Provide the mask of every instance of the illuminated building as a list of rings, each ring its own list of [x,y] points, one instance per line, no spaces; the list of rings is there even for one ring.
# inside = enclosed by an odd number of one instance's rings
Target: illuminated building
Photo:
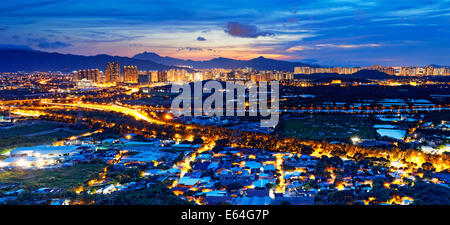
[[[139,71],[137,82],[140,84],[146,84],[150,82],[151,80],[150,74],[151,74],[150,72],[146,71]]]
[[[101,75],[103,73],[100,73],[99,69],[89,69],[85,70],[73,71],[73,81],[80,81],[84,79],[85,80],[91,81],[94,83],[100,83]]]
[[[73,71],[72,74],[72,81],[76,82],[77,80],[78,82],[79,78],[78,71]]]
[[[105,83],[105,79],[106,79],[104,74],[103,71],[99,71],[98,79],[97,83]]]
[[[341,84],[341,80],[332,80],[332,84]]]
[[[149,71],[150,81],[151,82],[158,82],[158,71]]]
[[[203,80],[203,76],[202,73],[197,72],[195,73],[194,74],[194,81],[202,81]]]
[[[168,81],[170,82],[175,80],[175,71],[174,69],[170,69],[166,74],[167,78],[166,77],[167,81]]]
[[[123,70],[123,74],[124,80],[122,80],[126,83],[137,83],[138,81],[138,76],[139,72],[137,66],[124,66]]]
[[[166,71],[158,71],[157,74],[157,81],[160,82],[167,82],[168,80],[168,75]]]
[[[167,71],[167,82],[172,82],[189,81],[193,81],[193,79],[192,74],[190,74],[184,69],[171,69]]]
[[[118,62],[108,62],[106,70],[106,82],[108,83],[112,83],[121,82],[121,78],[120,67]]]
[[[78,80],[77,79],[76,84],[78,88],[83,88],[81,89],[88,88],[92,88],[93,86],[93,82],[90,80],[88,80],[84,78],[80,80]]]
[[[437,67],[433,66],[419,67],[386,67],[379,65],[375,65],[370,67],[311,67],[307,66],[299,67],[294,67],[294,74],[304,74],[308,75],[318,73],[327,73],[348,74],[352,74],[357,72],[361,70],[373,70],[385,73],[390,75],[405,76],[425,76],[450,75],[450,68],[446,67]]]

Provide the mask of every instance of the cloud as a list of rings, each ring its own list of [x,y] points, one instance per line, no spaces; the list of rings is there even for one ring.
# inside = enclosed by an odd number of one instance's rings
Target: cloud
[[[291,10],[293,14],[297,14],[297,7],[295,6],[293,6]]]
[[[128,45],[131,47],[143,47],[146,45],[138,43],[137,43],[133,43]]]
[[[313,47],[298,45],[300,46],[294,46],[287,49],[286,52],[290,52],[301,51],[314,49]]]
[[[206,41],[206,38],[200,36],[196,38],[198,39],[196,40],[201,41]]]
[[[305,58],[315,58],[321,63],[337,64],[342,63],[349,64],[353,61],[357,64],[371,65],[382,57],[395,58],[395,64],[448,64],[450,20],[449,16],[450,0],[427,0],[425,5],[420,0],[400,1],[376,0],[372,1],[352,0],[339,1],[333,0],[301,1],[291,1],[287,4],[281,4],[276,0],[246,2],[234,0],[212,4],[210,0],[187,1],[167,0],[163,3],[159,0],[151,4],[146,1],[127,1],[127,7],[123,7],[123,1],[92,1],[89,5],[82,1],[38,0],[23,0],[21,1],[3,1],[0,5],[0,12],[2,20],[0,24],[0,41],[6,43],[22,43],[38,49],[38,42],[27,42],[27,38],[45,38],[48,43],[59,41],[76,45],[77,48],[62,48],[53,50],[68,53],[91,55],[105,53],[125,56],[149,48],[156,52],[176,56],[178,48],[187,46],[204,48],[201,51],[195,48],[182,48],[181,52],[196,58],[206,59],[212,55],[207,49],[211,48],[221,52],[222,56],[229,58],[248,58],[252,55],[266,54],[283,55],[292,60],[301,60]],[[49,33],[57,35],[53,38],[47,37]],[[204,37],[207,41],[200,41],[197,37]],[[277,35],[272,38],[263,36],[273,34]],[[414,41],[418,44],[408,44],[407,41]],[[12,35],[19,35],[20,39],[15,39]],[[194,42],[186,45],[186,41]],[[50,45],[43,42],[44,47]]]
[[[290,20],[289,18],[287,22],[290,23],[298,23],[299,22],[298,18],[290,18]]]
[[[311,59],[313,58],[309,59],[303,59],[300,61],[307,63],[316,63],[319,61],[316,59]]]
[[[71,44],[58,41],[53,42],[43,41],[38,44],[38,47],[47,49],[51,49],[62,48],[72,46]]]
[[[371,43],[367,44],[316,44],[311,46],[301,45],[294,46],[287,49],[286,48],[286,52],[293,52],[311,50],[318,50],[324,48],[330,48],[349,49],[359,48],[372,47],[379,47],[383,45],[379,44],[376,44]]]
[[[237,37],[250,38],[256,38],[260,36],[274,36],[274,34],[270,32],[266,32],[260,31],[259,30],[256,26],[252,25],[247,25],[236,22],[228,22],[228,23],[224,31],[230,35],[233,36]]]
[[[211,48],[207,48],[191,47],[182,47],[175,50],[178,52],[182,51],[186,51],[193,52],[191,51],[204,52],[212,52],[216,53],[220,52],[216,50]]]
[[[73,46],[69,43],[67,43],[59,41],[49,41],[43,38],[33,39],[29,38],[27,42],[34,43],[40,48],[45,49],[55,49],[68,47]]]
[[[142,35],[127,35],[114,33],[110,33],[97,31],[91,31],[86,35],[88,39],[84,39],[83,42],[102,43],[122,42],[125,41],[132,41],[141,38],[146,37]]]
[[[8,12],[21,11],[27,9],[37,8],[45,6],[60,3],[65,1],[59,0],[53,0],[55,1],[38,2],[28,3],[19,5],[15,5],[8,7],[4,7],[0,8],[0,12]]]
[[[382,45],[378,44],[349,44],[347,45],[343,44],[339,45],[333,44],[318,44],[314,46],[321,47],[339,48],[353,48],[370,47],[379,47]]]
[[[203,51],[203,50],[202,48],[192,47],[181,47],[183,48],[179,48],[178,47],[177,52],[182,51]]]
[[[0,44],[0,49],[8,49],[17,50],[15,49],[24,50],[31,50],[33,49],[28,46],[24,45],[5,44]]]

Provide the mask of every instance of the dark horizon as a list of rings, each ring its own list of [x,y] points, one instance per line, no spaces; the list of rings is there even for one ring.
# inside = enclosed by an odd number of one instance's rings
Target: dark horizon
[[[67,53],[60,53],[56,51],[49,51],[34,49],[28,46],[14,45],[0,45],[0,50],[12,50],[33,51],[54,54],[54,53],[64,55],[66,55],[92,57],[100,56],[117,57],[132,59],[132,60],[137,59],[136,56],[144,54],[154,54],[158,57],[164,58],[168,58],[182,61],[182,60],[186,61],[201,62],[207,62],[215,60],[222,59],[228,60],[229,59],[239,61],[248,61],[255,60],[260,58],[277,60],[291,63],[296,64],[305,64],[305,66],[333,67],[369,67],[377,64],[365,66],[351,65],[324,65],[312,63],[305,61],[298,61],[282,60],[261,56],[260,56],[246,60],[218,56],[214,58],[206,60],[185,59],[174,57],[169,56],[161,55],[156,52],[144,51],[130,57],[117,55],[101,54],[87,55]],[[420,67],[430,66],[439,67],[449,67],[449,65],[440,65],[433,63],[429,64],[423,65],[397,65],[393,66]],[[171,66],[178,66],[174,64],[169,65],[163,63],[159,63],[149,59],[142,59],[142,60],[154,62],[160,64]],[[384,67],[390,67],[385,65],[380,65]],[[19,67],[17,70],[18,71],[22,70]]]

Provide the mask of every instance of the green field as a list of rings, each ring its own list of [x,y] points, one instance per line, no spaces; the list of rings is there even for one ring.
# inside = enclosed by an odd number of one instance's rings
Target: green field
[[[64,167],[52,169],[30,170],[19,170],[7,171],[0,173],[0,183],[6,183],[19,184],[19,187],[28,190],[34,190],[38,188],[61,188],[65,190],[70,191],[79,186],[86,185],[88,181],[98,175],[98,174],[105,166],[105,164],[99,163],[92,163],[90,164],[80,164],[70,167]]]
[[[279,135],[286,137],[297,137],[302,139],[321,140],[336,140],[347,141],[350,137],[355,136],[365,139],[374,138],[377,132],[366,122],[366,118],[354,116],[342,115],[313,115],[300,118],[290,118],[286,120],[281,120],[279,125],[276,130]]]

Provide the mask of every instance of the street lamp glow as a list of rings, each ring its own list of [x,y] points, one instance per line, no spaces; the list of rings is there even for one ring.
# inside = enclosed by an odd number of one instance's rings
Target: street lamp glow
[[[351,140],[353,144],[356,144],[360,142],[362,140],[357,136],[353,136],[355,137],[351,137]]]
[[[165,117],[165,119],[170,120],[174,118],[170,115],[170,114],[166,114]]]
[[[28,164],[26,160],[22,159],[19,159],[17,162],[17,166],[22,167],[28,166],[26,165]]]

